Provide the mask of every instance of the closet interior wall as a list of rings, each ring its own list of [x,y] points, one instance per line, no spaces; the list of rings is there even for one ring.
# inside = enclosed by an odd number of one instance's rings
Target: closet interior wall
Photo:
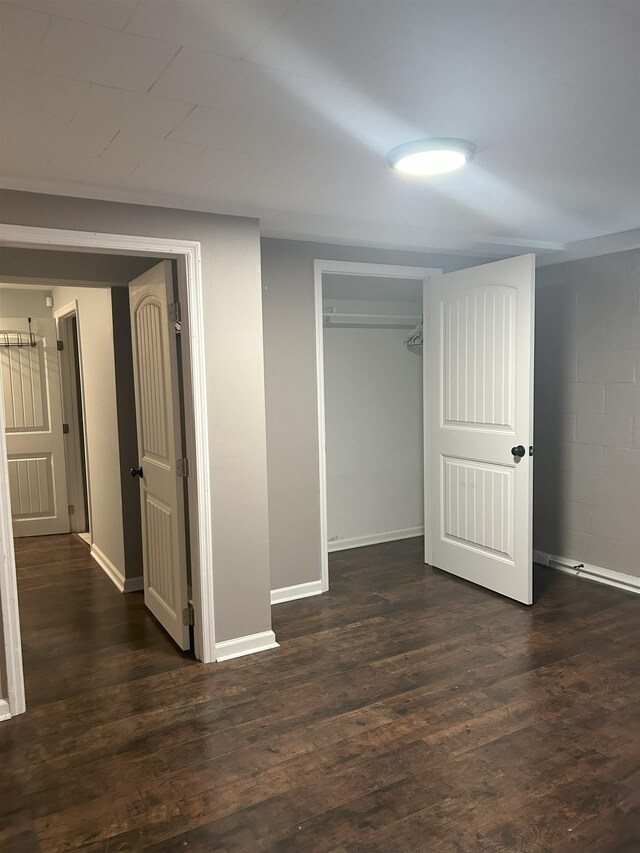
[[[407,349],[405,342],[422,315],[422,282],[391,279],[369,280],[361,276],[325,275],[323,279],[324,346],[328,520],[328,550],[337,550],[423,534],[423,438],[422,415],[422,358]]]

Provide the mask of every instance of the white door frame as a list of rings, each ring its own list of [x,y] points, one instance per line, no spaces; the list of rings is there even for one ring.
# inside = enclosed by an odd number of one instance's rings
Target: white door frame
[[[205,343],[202,290],[201,245],[195,241],[36,227],[0,223],[0,245],[16,247],[158,257],[178,260],[178,269],[182,265],[187,299],[188,333],[185,337],[191,370],[191,394],[185,399],[188,433],[192,433],[195,460],[188,482],[189,493],[193,604],[196,624],[194,630],[196,656],[204,663],[215,661],[214,599],[209,441],[205,368]],[[7,665],[9,708],[5,709],[0,700],[0,717],[22,713],[25,709],[25,702],[16,576],[8,482],[6,443],[3,412],[0,406],[0,590]]]
[[[76,471],[76,489],[80,488],[86,490],[86,520],[89,537],[89,544],[93,544],[92,533],[91,497],[89,460],[86,448],[86,419],[82,346],[80,332],[80,312],[78,300],[75,299],[59,309],[54,310],[53,316],[56,322],[56,330],[58,339],[60,339],[61,322],[76,317],[76,337],[77,359],[79,370],[79,378],[80,394],[79,405],[81,412],[84,439],[81,446],[76,448],[84,459],[84,469],[86,483],[82,483],[82,471]],[[78,431],[74,428],[73,435],[74,446],[80,444]],[[64,402],[64,393],[62,371],[60,373],[61,379],[60,386]],[[68,465],[65,469],[68,477]]]
[[[429,281],[432,276],[441,274],[443,269],[319,259],[313,261],[314,275],[315,330],[316,346],[316,372],[318,431],[319,512],[321,550],[320,559],[322,592],[329,590],[327,477],[326,466],[326,425],[324,364],[323,273],[358,276],[411,279],[421,281],[423,285],[423,306],[425,311],[428,304]],[[423,360],[423,398],[428,399],[429,380],[429,358]],[[428,522],[425,497],[425,555],[429,555],[431,550],[431,532]],[[425,448],[428,441],[428,421],[424,425]]]

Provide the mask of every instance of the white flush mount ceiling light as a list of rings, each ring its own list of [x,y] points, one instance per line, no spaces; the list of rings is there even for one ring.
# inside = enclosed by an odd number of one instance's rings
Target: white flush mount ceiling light
[[[395,170],[404,174],[415,176],[426,176],[443,174],[460,169],[471,161],[476,151],[476,146],[472,143],[463,139],[449,138],[432,138],[412,141],[395,147],[388,153],[387,158],[389,165]]]

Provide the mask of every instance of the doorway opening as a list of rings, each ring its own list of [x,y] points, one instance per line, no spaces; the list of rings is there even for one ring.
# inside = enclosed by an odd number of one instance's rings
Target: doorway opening
[[[192,619],[188,619],[191,580],[186,548],[188,538],[185,477],[183,381],[179,368],[180,337],[167,306],[179,303],[172,261],[111,256],[110,263],[119,262],[125,282],[115,286],[76,285],[50,279],[47,290],[37,289],[37,284],[14,285],[2,292],[0,322],[3,402],[6,418],[10,498],[19,564],[19,579],[28,591],[33,579],[29,570],[33,554],[50,555],[52,570],[51,595],[65,593],[52,585],[68,584],[67,594],[73,599],[76,575],[56,574],[53,570],[66,551],[68,534],[78,534],[90,548],[89,567],[102,568],[119,592],[143,594],[146,607],[183,652],[193,648]],[[46,256],[52,265],[63,263],[74,274],[79,258],[61,259],[49,251]],[[98,259],[94,259],[95,281],[105,277]],[[2,261],[10,268],[13,260],[8,248]],[[61,629],[53,614],[52,629]],[[30,571],[41,572],[41,563]],[[30,316],[20,319],[21,309]],[[31,260],[22,258],[28,270]]]
[[[86,544],[91,545],[91,533],[87,471],[87,453],[85,439],[83,400],[83,376],[80,358],[80,345],[77,300],[64,308],[53,310],[56,321],[59,358],[60,381],[62,401],[63,433],[65,449],[65,472],[69,512],[69,527],[71,533],[76,533]]]
[[[423,387],[429,371],[424,371],[418,343],[423,323],[424,291],[430,277],[442,271],[433,269],[332,261],[315,261],[316,304],[316,332],[319,408],[322,562],[322,589],[329,589],[329,552],[425,535],[423,495]]]
[[[451,272],[319,260],[315,261],[315,292],[322,588],[329,588],[328,553],[330,546],[328,502],[328,453],[333,451],[334,427],[328,428],[327,415],[335,416],[335,399],[327,406],[326,372],[338,376],[343,396],[361,397],[361,386],[352,378],[349,394],[343,392],[354,358],[346,354],[345,369],[325,355],[325,324],[341,320],[324,298],[325,280],[331,288],[331,275],[373,276],[379,284],[381,276],[423,280],[423,460],[414,449],[415,464],[423,475],[425,563],[527,605],[532,603],[533,450],[533,373],[535,256],[524,255]],[[381,488],[372,482],[360,492],[360,504],[350,510],[379,509]],[[375,419],[378,434],[384,421],[383,409],[375,398],[375,386],[370,390],[369,417]],[[350,421],[351,444],[361,456],[366,443]],[[360,374],[376,374],[361,363]],[[383,373],[388,365],[377,363],[377,373]],[[368,453],[378,465],[374,446]],[[393,477],[387,471],[383,489]],[[398,530],[388,532],[389,539],[400,534]],[[356,478],[364,472],[350,471]],[[350,401],[342,399],[343,410]]]
[[[33,329],[35,347],[7,347],[14,361],[3,377],[4,408],[17,357],[32,366],[32,384],[24,399],[35,401],[47,416],[36,431],[58,444],[50,449],[12,453],[11,442],[25,427],[8,421],[6,434],[2,423],[3,463],[3,531],[12,531],[21,520],[35,522],[30,532],[35,538],[50,533],[79,534],[90,543],[92,556],[122,592],[145,589],[145,604],[181,648],[192,648],[197,658],[207,663],[214,659],[207,440],[204,384],[199,243],[6,226],[2,230],[7,253],[36,254],[67,262],[80,261],[79,269],[95,264],[96,275],[65,275],[59,278],[60,264],[53,264],[57,274],[44,280],[41,273],[31,276],[23,265],[20,276],[6,272],[3,262],[3,281],[24,298],[42,295],[43,316],[36,319],[34,310],[7,311],[6,299],[1,311],[3,330],[11,331],[17,344],[20,327],[6,323],[7,314],[16,314]],[[14,715],[25,710],[14,552],[10,535],[1,537],[5,560],[2,573],[3,625],[8,652],[9,714]],[[135,550],[125,533],[137,524],[144,557],[137,563],[128,559]],[[34,495],[22,518],[16,518],[15,505],[25,481]],[[95,343],[110,336],[111,377],[106,381],[104,353]],[[137,273],[126,277],[103,274],[121,265]],[[113,497],[120,506],[116,513],[102,506]],[[105,446],[114,433],[117,458]],[[120,393],[128,371],[129,395]],[[182,590],[182,596],[169,596],[175,586]],[[45,523],[54,524],[55,530],[37,529]],[[153,480],[153,465],[163,470]],[[120,544],[112,536],[119,527]],[[111,481],[103,476],[111,466]],[[114,404],[106,417],[109,400]]]

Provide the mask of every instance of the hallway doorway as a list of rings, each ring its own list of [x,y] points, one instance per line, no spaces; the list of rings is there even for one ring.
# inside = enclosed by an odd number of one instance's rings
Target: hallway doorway
[[[166,449],[180,471],[189,472],[183,488],[192,510],[188,515],[188,535],[182,534],[190,570],[182,589],[185,593],[190,583],[189,600],[183,595],[173,608],[176,625],[187,626],[188,639],[180,638],[180,648],[192,646],[197,659],[207,663],[216,659],[213,601],[212,543],[210,499],[210,474],[204,366],[204,329],[202,317],[202,282],[200,264],[200,244],[192,241],[4,225],[1,243],[9,251],[24,248],[27,253],[64,251],[67,257],[85,253],[93,264],[94,259],[117,263],[117,257],[145,259],[145,263],[171,264],[174,271],[174,291],[178,302],[164,306],[173,332],[184,342],[180,362],[184,386],[184,407],[179,417],[184,436],[184,458],[174,452],[169,442]],[[20,619],[12,526],[9,475],[4,420],[2,416],[0,443],[1,489],[5,498],[0,516],[0,600],[2,604],[2,623],[6,653],[6,700],[0,700],[0,718],[5,719],[25,712],[24,672],[22,662]],[[92,550],[105,573],[114,580],[107,560],[100,561],[94,541],[95,505],[88,496]],[[156,544],[157,564],[169,565],[168,550],[161,547],[163,526],[157,523],[153,539]],[[24,275],[19,269],[14,284],[40,284],[42,274]],[[168,593],[168,573],[153,575],[153,586],[161,593]],[[120,527],[127,512],[116,512],[107,523],[107,536]],[[103,281],[88,280],[85,272],[80,281],[72,275],[73,283],[97,292]],[[128,475],[142,477],[143,467],[139,462],[127,465]],[[132,276],[122,279],[108,275],[106,281],[129,285]],[[95,466],[88,465],[88,486],[91,491]],[[95,395],[100,397],[102,385],[95,383]],[[100,492],[106,495],[117,493],[115,489]],[[82,334],[82,315],[80,311],[80,338]],[[80,363],[86,366],[83,352]],[[163,338],[163,330],[155,338]],[[124,350],[116,344],[116,352]]]
[[[197,663],[192,655],[180,651],[145,608],[142,593],[120,594],[99,566],[91,557],[87,546],[76,533],[15,539],[18,590],[22,628],[26,699],[30,709],[71,698],[89,690],[109,689],[135,679]]]
[[[121,266],[123,281],[109,283],[97,258],[91,265],[93,283],[74,282],[78,261],[72,254],[65,262],[73,285],[58,281],[0,284],[0,352],[13,532],[15,538],[70,533],[86,534],[92,556],[122,593],[144,590],[146,606],[183,651],[192,648],[190,576],[187,547],[188,527],[187,461],[180,324],[171,318],[171,308],[179,305],[175,266],[171,261],[111,256]],[[50,265],[60,262],[56,252]]]

